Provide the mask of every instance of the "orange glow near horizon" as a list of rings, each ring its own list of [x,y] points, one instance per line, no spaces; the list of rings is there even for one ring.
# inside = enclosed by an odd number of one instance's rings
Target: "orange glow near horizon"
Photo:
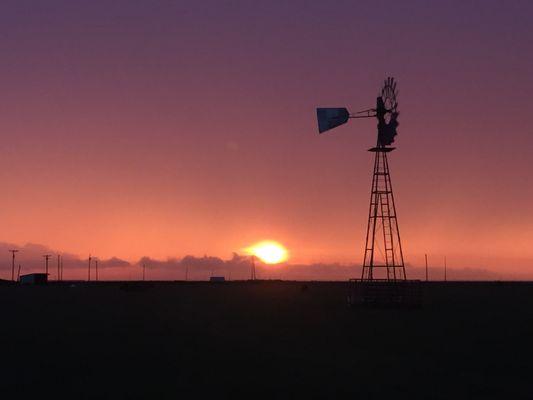
[[[278,242],[272,241],[262,241],[251,246],[246,249],[248,253],[257,257],[263,262],[267,264],[277,264],[288,260],[288,252],[286,248]]]

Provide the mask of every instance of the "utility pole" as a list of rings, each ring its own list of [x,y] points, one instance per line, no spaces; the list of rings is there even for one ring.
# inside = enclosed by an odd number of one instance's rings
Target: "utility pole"
[[[14,281],[14,277],[15,263],[15,254],[20,250],[13,249],[11,250],[7,250],[12,253],[12,269],[11,280]]]
[[[188,271],[188,266],[187,264],[185,271],[185,281],[188,281],[188,275],[189,269]]]
[[[60,281],[61,281],[60,261],[61,257],[58,253],[57,258],[57,280]]]
[[[18,268],[17,280],[19,283],[20,279],[20,276],[21,266],[19,263]]]
[[[146,266],[143,262],[142,269],[142,280],[145,281],[145,272]]]
[[[60,272],[61,270],[60,276],[62,282],[63,280],[63,257],[61,257],[60,266]]]
[[[444,256],[444,281],[447,282],[447,263],[446,256]]]
[[[97,281],[99,280],[98,273],[98,260],[99,259],[95,258],[95,280]]]
[[[427,283],[428,281],[428,258],[426,253],[425,255],[425,279]]]
[[[91,262],[92,258],[90,254],[89,253],[88,264],[88,282],[90,281],[91,273]]]
[[[255,255],[252,255],[252,259],[251,274],[251,280],[254,281],[256,280],[256,270],[255,259]]]
[[[49,264],[49,260],[52,255],[48,254],[42,256],[45,258],[45,272],[48,277],[48,270]]]

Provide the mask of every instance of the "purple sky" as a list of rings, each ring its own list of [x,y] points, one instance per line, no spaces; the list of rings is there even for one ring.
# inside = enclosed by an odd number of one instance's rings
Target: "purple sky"
[[[407,263],[421,264],[425,252],[440,258],[446,254],[455,265],[533,272],[533,185],[530,178],[533,131],[526,115],[533,89],[533,30],[531,26],[533,3],[524,1],[428,2],[369,2],[135,1],[18,1],[3,1],[0,7],[1,82],[0,111],[0,170],[5,188],[0,200],[1,241],[22,244],[30,241],[75,254],[90,253],[133,260],[144,256],[160,258],[207,254],[226,258],[257,241],[273,238],[288,246],[293,262],[361,262],[373,161],[365,150],[375,142],[375,120],[357,121],[318,137],[315,116],[316,106],[346,106],[354,111],[372,106],[383,79],[390,75],[399,81],[400,129],[390,161]]]

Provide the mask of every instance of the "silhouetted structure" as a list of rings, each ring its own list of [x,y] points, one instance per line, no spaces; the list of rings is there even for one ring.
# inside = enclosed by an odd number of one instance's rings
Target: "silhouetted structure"
[[[350,305],[391,306],[408,307],[422,305],[422,294],[419,281],[407,281],[400,235],[387,155],[396,148],[390,147],[397,133],[399,115],[397,97],[396,84],[393,78],[387,78],[376,101],[376,108],[365,110],[351,115],[346,108],[317,108],[319,134],[345,123],[351,118],[364,118],[375,117],[378,121],[377,129],[378,133],[376,146],[368,150],[375,154],[372,184],[361,279],[351,279],[350,292],[348,298]]]
[[[14,281],[15,265],[15,257],[16,253],[20,250],[13,249],[9,250],[8,251],[12,253],[12,269],[11,280]]]
[[[426,283],[429,279],[428,268],[428,258],[426,253],[425,256],[425,277]]]
[[[49,260],[52,255],[48,254],[42,256],[45,258],[45,272],[48,277],[49,264]]]
[[[21,275],[20,278],[20,283],[23,284],[46,284],[48,281],[48,274],[40,273],[30,273],[32,274]]]
[[[57,280],[60,281],[61,281],[61,257],[58,253],[57,258]]]
[[[90,254],[88,260],[88,283],[91,279],[91,262],[92,258]]]
[[[351,115],[346,108],[317,108],[319,134],[345,123],[351,118],[364,118],[375,117],[378,121],[378,133],[376,146],[368,150],[375,153],[372,185],[363,264],[361,280],[368,281],[379,280],[394,281],[405,281],[406,277],[403,255],[388,161],[387,154],[396,148],[390,147],[397,133],[399,111],[397,99],[396,83],[393,78],[387,78],[376,101],[376,108],[365,110]],[[376,276],[376,270],[385,270],[385,274]]]
[[[386,277],[387,281],[405,280],[406,278],[395,204],[388,164],[387,153],[394,149],[391,148],[379,146],[369,150],[375,152],[374,172],[373,176],[369,215],[367,229],[365,251],[362,274],[362,279],[371,281],[375,278],[374,273],[376,268],[382,268],[386,270]],[[378,262],[376,254],[378,248],[383,251],[383,255]]]
[[[252,255],[251,260],[251,280],[254,281],[256,280],[256,268],[255,259],[255,255]]]

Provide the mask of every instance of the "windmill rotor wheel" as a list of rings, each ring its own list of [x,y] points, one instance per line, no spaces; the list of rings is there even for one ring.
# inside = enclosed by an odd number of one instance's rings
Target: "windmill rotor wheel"
[[[385,123],[389,124],[392,118],[398,115],[398,108],[396,83],[393,78],[389,77],[384,82],[383,87],[381,91],[381,96],[383,103],[385,107]]]

